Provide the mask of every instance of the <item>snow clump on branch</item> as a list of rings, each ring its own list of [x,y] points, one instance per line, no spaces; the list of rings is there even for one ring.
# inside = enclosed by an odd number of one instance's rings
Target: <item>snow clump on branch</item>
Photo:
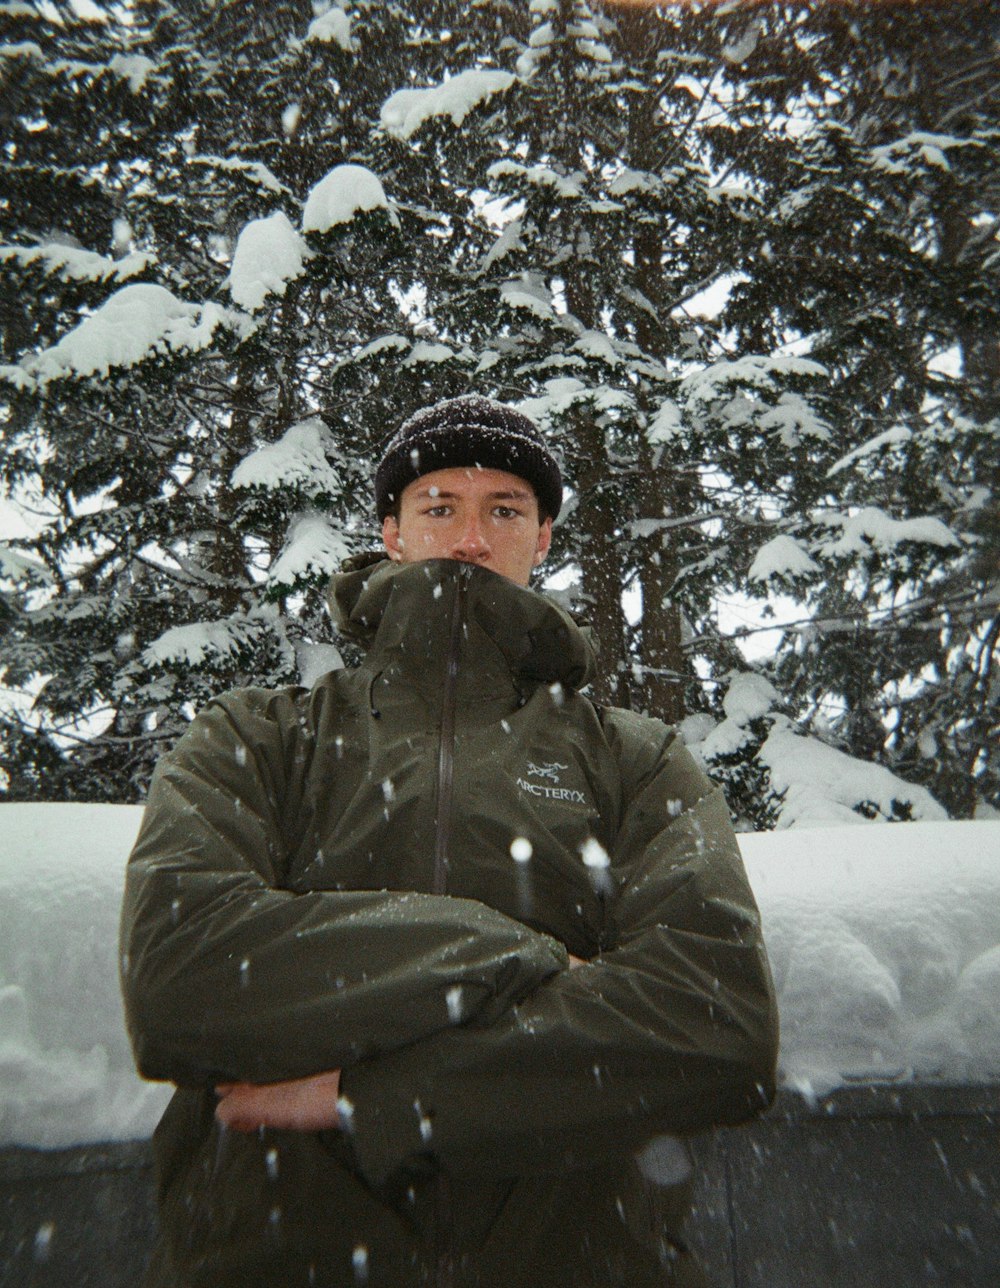
[[[355,164],[343,164],[333,168],[310,191],[306,200],[303,218],[303,231],[323,233],[338,224],[350,222],[358,213],[389,206],[381,181],[369,168]],[[395,223],[394,212],[389,212]]]
[[[353,53],[356,47],[351,35],[351,17],[341,9],[333,8],[311,21],[305,38],[305,42],[334,43],[346,52]]]
[[[131,367],[155,352],[161,354],[202,349],[210,343],[217,326],[228,320],[225,310],[210,301],[201,306],[180,300],[164,287],[149,283],[137,283],[121,288],[52,347],[26,359],[20,368],[40,384],[63,377],[107,376],[111,367]]]
[[[436,116],[450,116],[454,125],[459,126],[473,109],[493,95],[509,88],[515,79],[513,73],[496,70],[465,70],[438,85],[426,88],[398,90],[383,103],[380,114],[381,127],[388,133],[400,139],[408,139],[428,120]]]
[[[327,459],[336,449],[333,438],[323,421],[314,417],[293,424],[279,440],[256,449],[241,461],[233,471],[231,481],[234,488],[261,488],[280,493],[291,489],[313,498],[321,496],[337,496],[341,490],[341,481]]]
[[[288,282],[299,276],[311,252],[282,211],[270,216],[250,221],[240,233],[234,253],[231,270],[227,280],[233,300],[242,307],[253,313],[261,308],[268,294],[284,295]]]

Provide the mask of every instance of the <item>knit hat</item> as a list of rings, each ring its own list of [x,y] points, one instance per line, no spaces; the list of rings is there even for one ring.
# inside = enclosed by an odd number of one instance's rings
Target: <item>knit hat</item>
[[[562,482],[559,468],[534,421],[506,405],[479,395],[467,395],[437,403],[412,415],[387,439],[375,477],[376,512],[380,521],[394,509],[407,484],[435,470],[464,466],[499,469],[530,482],[538,498],[540,516],[556,517],[562,503]]]

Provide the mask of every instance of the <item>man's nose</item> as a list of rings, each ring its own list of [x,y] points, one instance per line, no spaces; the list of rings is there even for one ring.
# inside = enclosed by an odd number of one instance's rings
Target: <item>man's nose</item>
[[[478,562],[488,557],[490,552],[487,538],[481,522],[478,516],[470,516],[463,523],[453,546],[453,557],[472,562]]]

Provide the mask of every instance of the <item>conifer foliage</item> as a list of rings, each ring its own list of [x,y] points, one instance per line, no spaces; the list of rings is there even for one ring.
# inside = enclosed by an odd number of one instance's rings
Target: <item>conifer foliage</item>
[[[843,816],[966,816],[1000,802],[989,746],[996,732],[998,327],[997,48],[970,5],[629,6],[572,0],[221,4],[141,2],[85,21],[69,7],[0,6],[0,68],[4,89],[0,478],[26,518],[0,545],[3,769],[7,799],[141,799],[156,759],[210,696],[232,685],[308,683],[341,660],[324,611],[324,584],[343,559],[375,545],[370,476],[381,439],[416,407],[473,389],[519,404],[549,433],[570,489],[547,572],[596,629],[606,670],[594,697],[645,709],[675,723],[726,785],[735,816],[747,827]],[[754,642],[775,612],[787,623],[768,649]]]

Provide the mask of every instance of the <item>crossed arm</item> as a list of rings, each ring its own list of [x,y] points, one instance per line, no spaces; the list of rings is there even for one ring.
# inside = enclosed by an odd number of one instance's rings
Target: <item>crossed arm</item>
[[[264,1127],[307,1132],[341,1128],[339,1107],[341,1070],[336,1069],[317,1075],[267,1084],[241,1083],[221,1083],[215,1089],[219,1099],[215,1113],[216,1119],[228,1128],[249,1133]],[[569,953],[569,968],[585,965],[584,960]]]
[[[278,887],[274,865],[282,841],[270,801],[281,799],[279,778],[287,753],[268,732],[269,712],[254,708],[250,699],[215,704],[159,772],[130,866],[123,919],[123,991],[137,1062],[143,1075],[195,1088],[216,1087],[218,1121],[245,1132],[264,1126],[304,1131],[350,1127],[360,1166],[374,1184],[427,1147],[426,1125],[432,1122],[434,1154],[461,1162],[474,1123],[479,1147],[500,1148],[523,1171],[550,1166],[560,1150],[622,1148],[654,1131],[692,1131],[759,1113],[773,1093],[776,1034],[774,1003],[756,912],[722,800],[676,740],[638,749],[612,863],[620,884],[615,901],[615,941],[590,971],[554,940],[471,899],[383,891],[291,893]],[[249,801],[239,748],[252,745],[261,781]],[[456,985],[470,1001],[465,1023],[456,1026],[447,1003]]]

